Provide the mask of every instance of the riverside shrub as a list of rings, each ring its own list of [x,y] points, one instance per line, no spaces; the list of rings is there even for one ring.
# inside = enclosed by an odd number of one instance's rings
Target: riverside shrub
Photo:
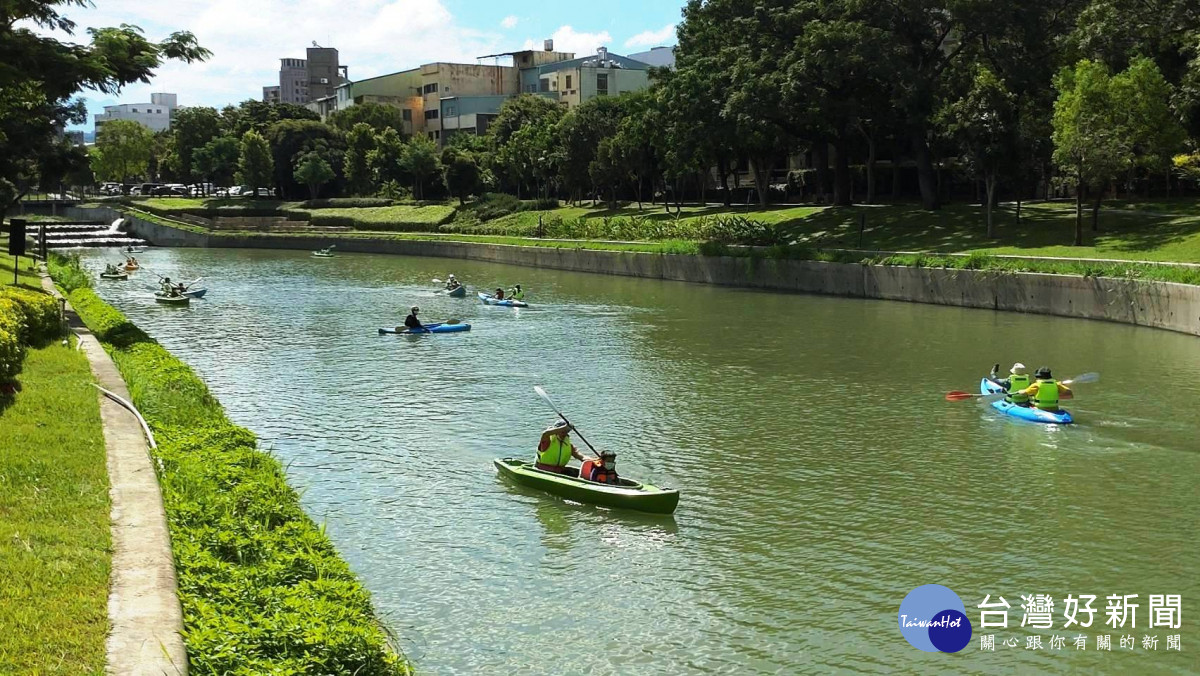
[[[177,570],[186,641],[192,674],[357,674],[361,676],[389,676],[412,673],[406,661],[391,650],[383,629],[376,623],[369,596],[325,534],[302,510],[297,493],[288,485],[280,461],[259,449],[254,433],[231,422],[201,379],[188,367],[88,289],[78,289],[70,295],[72,305],[96,335],[106,344],[130,388],[131,396],[155,432],[159,446],[155,451]]]
[[[24,316],[19,305],[11,300],[0,298],[0,383],[10,382],[19,372],[25,355],[25,347],[19,336],[24,330]]]
[[[44,292],[14,287],[0,288],[0,299],[4,299],[18,305],[24,326],[19,338],[27,345],[40,345],[62,334],[62,326],[59,305],[55,298]]]

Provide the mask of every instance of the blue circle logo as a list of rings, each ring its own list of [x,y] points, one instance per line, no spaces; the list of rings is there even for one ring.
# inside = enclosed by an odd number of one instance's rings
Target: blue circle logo
[[[962,650],[970,642],[972,635],[972,626],[966,615],[966,609],[960,598],[950,589],[942,585],[930,584],[917,587],[908,594],[900,605],[898,620],[901,633],[912,646],[923,651],[953,653]]]

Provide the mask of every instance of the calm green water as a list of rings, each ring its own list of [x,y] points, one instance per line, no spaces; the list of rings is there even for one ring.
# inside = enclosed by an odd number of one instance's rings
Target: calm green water
[[[1003,673],[1015,670],[1195,673],[1200,667],[1199,603],[1200,341],[1183,335],[1104,323],[907,304],[766,293],[444,260],[361,255],[316,260],[303,252],[155,249],[139,257],[149,269],[178,279],[204,276],[210,297],[185,309],[157,307],[146,290],[147,270],[127,283],[103,283],[99,292],[204,376],[236,421],[254,430],[287,466],[292,483],[372,592],[377,609],[423,673],[622,674],[893,672]],[[494,474],[493,457],[528,454],[552,414],[531,389],[544,385],[593,443],[619,450],[622,473],[681,488],[684,497],[674,518],[651,518],[575,505],[511,486]],[[942,401],[948,389],[974,390],[993,362],[1052,365],[1060,377],[1099,370],[1102,382],[1080,387],[1071,407],[1081,425],[1060,430],[1007,419],[980,405]],[[958,655],[925,654],[907,645],[896,626],[899,603],[912,588],[942,583],[959,593],[974,624],[985,593],[1010,602],[1009,630],[994,630],[997,652],[980,652],[978,636]],[[1053,634],[1067,636],[1066,650],[1027,650],[1020,595],[1051,594],[1057,628],[1065,595],[1095,594],[1100,611],[1092,628],[1040,632],[1047,647]],[[473,287],[524,283],[534,307],[520,312],[441,296],[429,281],[453,272]],[[474,324],[471,333],[415,338],[376,335],[376,327],[396,325],[412,303],[430,320],[455,316]],[[1149,594],[1183,594],[1182,630],[1147,629]],[[1104,628],[1105,595],[1140,594],[1136,630]],[[1095,652],[1095,636],[1113,634],[1113,653]],[[1167,634],[1182,633],[1182,652],[1166,651]],[[1137,635],[1136,650],[1120,650],[1118,635]],[[1142,649],[1142,635],[1158,635],[1157,651]],[[1072,647],[1079,632],[1089,637],[1086,652]]]

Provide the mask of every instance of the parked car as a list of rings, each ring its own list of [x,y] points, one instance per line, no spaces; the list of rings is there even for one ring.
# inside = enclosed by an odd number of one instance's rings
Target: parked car
[[[141,183],[136,194],[143,196],[148,196],[153,195],[155,190],[163,186],[162,184],[152,183]]]
[[[153,189],[154,190],[150,193],[156,196],[188,196],[189,192],[187,187],[179,184],[171,184],[169,185],[161,185]]]

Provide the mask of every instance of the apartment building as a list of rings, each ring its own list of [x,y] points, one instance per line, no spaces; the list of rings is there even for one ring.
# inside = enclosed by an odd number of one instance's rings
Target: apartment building
[[[314,46],[306,49],[306,59],[286,58],[280,59],[279,84],[263,87],[263,101],[269,103],[289,103],[301,105],[334,95],[337,87],[346,81],[346,67],[339,64],[339,54],[337,49],[319,47],[314,42]]]
[[[176,110],[178,109],[177,95],[172,93],[153,93],[149,103],[134,103],[105,106],[103,114],[94,115],[94,130],[97,134],[106,122],[116,120],[130,120],[141,123],[153,131],[161,131],[169,129]]]
[[[609,53],[606,48],[600,47],[595,55],[545,64],[521,70],[521,92],[548,95],[571,109],[596,96],[616,96],[622,93],[641,90],[649,86],[649,65],[623,56]]]
[[[366,103],[373,103],[392,106],[401,110],[404,127],[401,132],[408,136],[425,132],[423,83],[420,67],[399,72],[342,84],[336,89],[336,109],[341,110]]]

